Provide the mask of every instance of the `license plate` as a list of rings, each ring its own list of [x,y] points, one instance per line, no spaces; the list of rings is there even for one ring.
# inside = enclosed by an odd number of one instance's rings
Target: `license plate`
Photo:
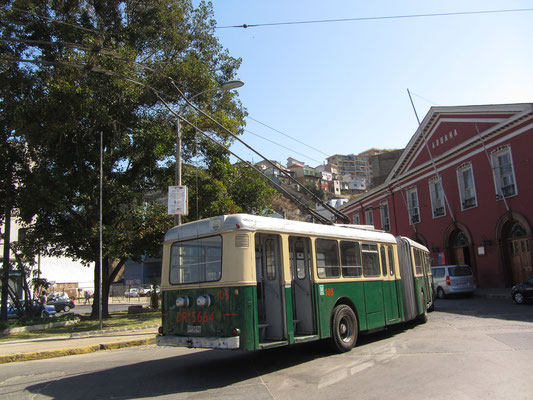
[[[187,325],[187,333],[190,334],[200,334],[201,332],[201,326],[199,326]]]

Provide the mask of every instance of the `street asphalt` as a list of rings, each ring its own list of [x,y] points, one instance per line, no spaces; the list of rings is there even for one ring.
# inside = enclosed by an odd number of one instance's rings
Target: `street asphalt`
[[[99,351],[154,344],[158,326],[154,325],[138,328],[88,332],[77,335],[25,340],[0,343],[0,364],[13,362],[34,360],[95,352]],[[483,288],[476,291],[475,296],[496,299],[507,299],[511,302],[510,289],[506,288],[487,289]]]

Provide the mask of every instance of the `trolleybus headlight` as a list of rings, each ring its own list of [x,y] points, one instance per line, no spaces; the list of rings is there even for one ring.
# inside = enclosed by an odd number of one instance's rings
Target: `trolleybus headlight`
[[[163,335],[163,327],[161,326],[159,326],[158,331],[159,335]]]
[[[235,336],[239,336],[240,334],[240,329],[238,328],[236,328],[232,330],[232,335]]]
[[[187,307],[190,305],[190,301],[188,296],[181,296],[176,299],[176,306],[179,307]]]
[[[200,307],[209,307],[211,303],[211,300],[209,295],[202,295],[204,296],[199,296],[196,301],[197,306]]]

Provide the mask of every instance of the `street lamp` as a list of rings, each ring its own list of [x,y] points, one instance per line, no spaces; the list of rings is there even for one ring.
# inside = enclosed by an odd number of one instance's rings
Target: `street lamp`
[[[181,119],[177,118],[177,131],[176,154],[176,164],[174,184],[176,186],[181,186],[181,166],[182,162],[181,157],[181,146],[182,142],[181,131],[181,125],[180,120]],[[213,89],[208,89],[200,92],[194,95],[187,100],[190,102],[195,98],[205,93],[213,91],[226,91],[238,88],[243,86],[244,82],[237,80],[233,80],[222,83],[220,87]],[[174,225],[181,225],[181,215],[178,214],[174,216]],[[180,111],[180,115],[189,104],[187,102]]]

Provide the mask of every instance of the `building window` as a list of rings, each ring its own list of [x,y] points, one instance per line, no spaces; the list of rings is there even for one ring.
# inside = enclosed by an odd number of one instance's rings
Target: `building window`
[[[374,225],[373,216],[373,210],[370,208],[365,211],[365,223],[368,225]]]
[[[440,177],[436,177],[429,181],[430,194],[432,207],[433,218],[445,216],[445,212],[444,193],[442,185],[442,180]]]
[[[461,205],[461,209],[464,210],[475,207],[477,206],[477,202],[472,165],[471,163],[467,163],[460,166],[457,170],[457,175],[459,190]]]
[[[390,221],[388,203],[384,202],[380,204],[380,211],[381,217],[382,229],[385,231],[390,231]]]
[[[500,199],[504,197],[509,197],[517,194],[517,190],[512,157],[509,145],[504,147],[497,149],[491,153],[492,165],[494,172],[494,179],[497,198]]]
[[[360,223],[360,218],[359,213],[354,213],[352,217],[352,220],[353,224],[359,225]]]
[[[417,189],[416,187],[408,190],[407,193],[408,211],[410,224],[418,223],[421,221],[420,216],[418,198]]]

